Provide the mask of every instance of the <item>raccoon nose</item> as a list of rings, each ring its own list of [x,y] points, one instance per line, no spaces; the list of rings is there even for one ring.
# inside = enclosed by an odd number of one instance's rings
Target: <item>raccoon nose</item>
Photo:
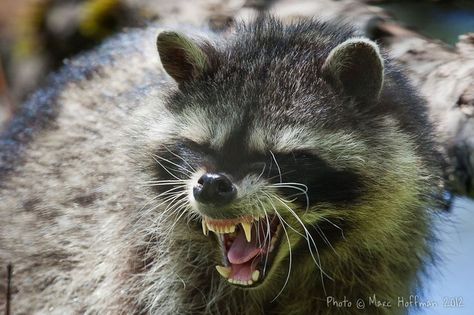
[[[236,188],[233,184],[229,178],[222,174],[218,174],[206,173],[198,180],[197,185],[193,189],[193,194],[195,199],[199,202],[205,204],[212,204],[221,206],[229,203],[235,198],[237,193]]]

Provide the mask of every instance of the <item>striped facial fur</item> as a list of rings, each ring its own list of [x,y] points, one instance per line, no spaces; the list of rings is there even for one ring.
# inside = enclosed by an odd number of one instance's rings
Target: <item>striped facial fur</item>
[[[178,85],[166,97],[166,111],[149,123],[146,142],[145,169],[154,203],[150,211],[160,212],[157,221],[171,227],[168,234],[188,228],[190,246],[182,259],[192,261],[195,267],[193,272],[208,280],[210,267],[214,275],[221,274],[209,288],[219,287],[247,289],[254,297],[277,298],[286,290],[293,292],[304,289],[321,298],[328,288],[337,295],[362,294],[372,295],[379,285],[384,288],[381,292],[389,301],[392,291],[384,286],[393,279],[393,289],[402,294],[408,293],[427,249],[428,220],[425,211],[430,205],[429,196],[433,191],[437,170],[434,165],[429,132],[419,132],[419,124],[426,125],[423,109],[410,106],[421,102],[398,72],[382,54],[374,42],[356,36],[351,29],[318,22],[303,22],[286,27],[267,17],[252,24],[238,28],[234,35],[216,44],[204,39],[192,39],[180,33],[164,32],[158,36],[158,50],[164,68]],[[372,266],[382,279],[367,278],[369,283],[355,283],[354,274],[366,274]],[[366,262],[368,256],[382,265],[380,271]],[[389,257],[394,257],[395,269],[382,264],[381,256],[392,267]],[[411,245],[405,248],[406,234],[411,236]],[[166,125],[166,131],[153,132]],[[400,275],[395,268],[404,269]]]
[[[169,145],[154,156],[159,178],[156,182],[156,187],[159,194],[178,204],[183,204],[191,217],[201,221],[202,232],[208,237],[211,231],[216,242],[216,248],[222,253],[222,259],[216,267],[217,271],[231,283],[243,286],[259,286],[270,272],[275,258],[283,245],[282,258],[290,254],[292,245],[296,245],[303,240],[307,241],[309,253],[316,259],[318,249],[312,234],[317,230],[323,238],[328,238],[318,226],[322,222],[314,222],[310,213],[329,204],[336,209],[344,208],[348,204],[358,204],[364,191],[363,176],[352,164],[334,166],[324,160],[310,143],[298,143],[296,139],[292,139],[294,148],[277,146],[280,139],[290,140],[287,133],[269,135],[275,142],[265,150],[253,148],[245,144],[251,143],[247,137],[233,140],[229,139],[222,141],[224,147],[212,148],[205,143],[198,144],[188,139],[174,145]],[[352,147],[354,143],[342,141],[338,144],[342,147]],[[325,222],[340,230],[340,227],[328,218],[324,218]],[[316,136],[306,135],[314,140]],[[281,245],[282,239],[288,244]],[[358,154],[352,150],[350,154]],[[317,266],[321,263],[315,260]]]

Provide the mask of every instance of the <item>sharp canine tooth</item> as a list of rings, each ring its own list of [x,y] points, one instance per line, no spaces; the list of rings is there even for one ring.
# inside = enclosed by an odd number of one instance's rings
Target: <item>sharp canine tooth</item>
[[[210,224],[206,222],[207,227],[209,231],[215,232],[215,231],[214,227]]]
[[[209,228],[208,230],[207,224],[203,218],[202,223],[202,230],[204,235],[208,236]]]
[[[245,233],[246,238],[247,242],[250,242],[251,240],[251,223],[243,222],[241,222],[241,224]]]
[[[217,265],[215,267],[217,271],[218,271],[221,276],[227,279],[228,279],[231,272],[231,268],[229,267],[225,267]],[[230,282],[230,279],[229,280]]]
[[[256,282],[257,281],[258,281],[260,273],[259,270],[255,270],[252,274],[252,280]]]

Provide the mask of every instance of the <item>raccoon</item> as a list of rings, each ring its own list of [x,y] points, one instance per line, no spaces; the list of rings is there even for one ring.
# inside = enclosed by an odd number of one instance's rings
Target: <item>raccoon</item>
[[[420,275],[432,258],[432,219],[436,212],[435,194],[439,193],[440,166],[424,101],[378,45],[346,25],[332,21],[304,20],[287,24],[267,16],[237,26],[229,36],[193,32],[189,30],[168,31],[155,27],[131,31],[105,43],[100,49],[72,60],[52,79],[48,87],[36,93],[2,135],[0,259],[13,264],[13,313],[170,314],[405,314],[409,309],[397,306],[397,299],[420,291]],[[157,45],[160,63],[152,40],[158,32]]]

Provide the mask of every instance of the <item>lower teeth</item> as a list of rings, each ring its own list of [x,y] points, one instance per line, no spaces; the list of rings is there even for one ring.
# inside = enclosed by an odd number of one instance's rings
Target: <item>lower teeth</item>
[[[252,280],[254,281],[258,281],[260,274],[259,270],[255,270],[254,272],[253,270],[252,276]]]
[[[251,279],[247,280],[248,281],[229,278],[231,272],[231,268],[217,265],[216,269],[221,276],[229,281],[230,283],[244,285],[252,285],[253,283],[258,281],[260,276],[260,272],[259,270],[255,270],[252,272]]]
[[[237,284],[246,286],[254,284],[253,283],[253,281],[251,280],[246,281],[234,279],[228,279],[228,283],[229,282],[233,284]]]

